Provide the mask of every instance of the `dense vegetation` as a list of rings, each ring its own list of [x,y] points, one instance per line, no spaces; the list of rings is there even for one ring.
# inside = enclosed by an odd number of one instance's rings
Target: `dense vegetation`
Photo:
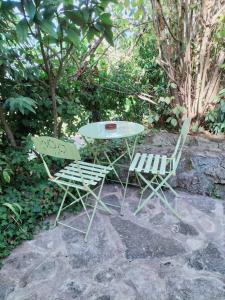
[[[116,119],[143,122],[150,127],[165,127],[176,130],[185,114],[193,117],[192,131],[209,130],[213,133],[225,133],[224,68],[225,7],[223,1],[212,1],[211,6],[203,7],[192,1],[167,1],[152,0],[149,4],[142,0],[128,0],[122,1],[98,0],[81,1],[65,0],[23,0],[19,1],[1,0],[0,5],[0,196],[0,258],[8,255],[9,251],[24,239],[30,238],[37,223],[57,210],[60,199],[60,191],[46,184],[46,175],[38,158],[28,162],[28,153],[32,146],[30,137],[35,134],[46,134],[61,138],[72,136],[84,124],[90,121]],[[192,28],[193,32],[185,32],[184,28]],[[201,26],[194,28],[198,21]],[[53,165],[62,163],[56,160]],[[209,25],[204,27],[204,21]]]

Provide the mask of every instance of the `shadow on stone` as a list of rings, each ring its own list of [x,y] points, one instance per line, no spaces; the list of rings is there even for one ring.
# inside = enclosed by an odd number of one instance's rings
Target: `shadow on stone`
[[[112,224],[121,237],[122,240],[125,244],[127,248],[126,251],[126,257],[128,260],[132,260],[140,258],[155,257],[168,257],[183,253],[186,251],[181,244],[174,240],[169,238],[166,238],[159,234],[153,232],[143,227],[139,226],[135,224],[130,221],[121,219],[117,217],[111,219]]]
[[[196,229],[191,225],[183,222],[181,220],[180,222],[176,224],[177,228],[176,232],[180,233],[184,235],[187,235],[194,236],[198,235],[198,233]]]
[[[213,272],[217,272],[221,274],[225,275],[225,258],[220,252],[217,248],[215,244],[211,243],[210,242],[206,248],[194,251],[191,255],[187,257],[188,265],[189,266],[197,270],[203,270]]]

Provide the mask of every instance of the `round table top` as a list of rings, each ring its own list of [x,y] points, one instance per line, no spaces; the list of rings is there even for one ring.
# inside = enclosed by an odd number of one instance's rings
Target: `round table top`
[[[144,130],[144,126],[140,124],[132,122],[124,121],[103,121],[105,122],[100,122],[90,123],[81,127],[78,132],[83,136],[88,138],[97,139],[108,139],[125,138],[134,136],[139,134],[143,132]],[[117,125],[118,126],[114,129],[105,129],[105,124],[109,124],[112,123]]]

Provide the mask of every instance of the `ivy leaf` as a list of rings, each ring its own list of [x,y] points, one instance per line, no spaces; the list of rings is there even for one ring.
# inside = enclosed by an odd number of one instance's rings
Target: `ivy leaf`
[[[33,20],[34,17],[36,12],[36,8],[32,0],[30,0],[26,2],[25,8],[28,14],[30,19]]]
[[[10,175],[7,169],[4,169],[2,174],[3,176],[4,181],[7,183],[11,182],[10,181]]]
[[[134,14],[134,18],[137,20],[140,18],[143,13],[143,11],[140,7]]]
[[[88,32],[87,33],[87,39],[90,43],[91,39],[92,41],[95,35],[98,31],[97,32],[96,28],[90,28]]]
[[[174,82],[171,82],[170,85],[170,87],[174,89],[178,87],[177,86]]]
[[[28,35],[28,28],[27,21],[24,19],[23,19],[17,24],[16,29],[16,31],[17,37],[19,41],[20,42],[24,42],[26,39]]]
[[[129,6],[129,0],[125,0],[124,3],[125,8],[128,8]]]
[[[171,121],[170,121],[172,126],[175,127],[176,127],[178,123],[176,119],[174,118],[172,118]]]
[[[78,32],[70,28],[69,28],[65,30],[65,32],[69,40],[75,45],[79,44],[80,40],[80,36]]]
[[[17,210],[19,205],[20,204],[14,205],[17,203],[11,203],[13,204],[9,203],[3,203],[3,205],[7,207],[17,218],[18,219],[20,219],[20,213],[19,214]],[[20,212],[21,212],[22,208],[20,207],[21,208]]]
[[[112,29],[111,26],[107,26],[109,25],[105,26],[104,36],[107,42],[112,46],[114,46],[113,37]]]
[[[23,114],[30,112],[35,113],[36,113],[35,110],[37,103],[32,99],[28,97],[19,96],[17,97],[11,97],[6,100],[5,105],[7,107],[9,107],[10,111],[18,111]]]
[[[66,6],[73,5],[73,0],[63,0],[64,5]]]
[[[52,37],[57,38],[57,34],[55,30],[54,31],[55,27],[51,20],[45,19],[41,22],[41,28],[44,32],[48,34]]]
[[[96,31],[100,32],[104,32],[105,28],[101,23],[98,22],[97,21],[95,25],[94,23],[94,29],[95,27]]]
[[[89,13],[89,9],[86,8],[82,10],[83,19],[85,23],[87,23],[89,19],[89,15],[90,17]]]
[[[112,25],[112,20],[110,19],[111,15],[110,13],[103,13],[100,17],[101,22],[104,24],[108,25]]]
[[[76,24],[82,27],[85,25],[85,21],[83,16],[81,12],[79,11],[65,11],[65,15],[72,21]]]

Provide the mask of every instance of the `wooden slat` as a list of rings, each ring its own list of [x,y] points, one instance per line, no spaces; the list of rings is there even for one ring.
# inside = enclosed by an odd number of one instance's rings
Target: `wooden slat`
[[[95,164],[82,161],[78,161],[79,165],[90,166],[90,167],[92,166],[97,169],[102,169],[109,170],[109,171],[113,169],[109,166],[106,166]]]
[[[83,179],[79,177],[72,176],[61,173],[57,172],[59,173],[57,173],[53,176],[59,176],[57,177],[63,178],[74,181],[78,182],[82,182],[86,184],[94,185],[98,182],[92,181],[94,180],[89,180]]]
[[[72,162],[69,166],[77,168],[81,167],[80,168],[83,170],[88,170],[93,171],[97,173],[101,173],[100,174],[102,173],[107,174],[109,171],[110,170],[104,169],[95,168],[95,167],[94,163],[92,166],[92,164],[88,165],[82,165],[78,164],[80,165],[73,163]]]
[[[150,171],[151,166],[153,158],[153,154],[149,154],[147,160],[144,170],[145,173],[149,173]]]
[[[153,174],[157,174],[158,172],[158,168],[160,157],[160,155],[155,155],[154,158],[153,166],[151,171]]]
[[[97,174],[88,175],[90,174],[84,174],[82,171],[81,173],[82,177],[85,179],[93,181],[97,180],[98,181],[102,179],[101,177],[96,175]],[[63,174],[66,174],[71,175],[71,176],[80,178],[80,176],[79,171],[75,172],[71,170],[65,169],[61,170],[57,173]]]
[[[95,170],[90,170],[82,169],[82,174],[87,174],[100,177],[105,177],[106,173],[103,173],[95,172]],[[79,169],[75,167],[68,166],[64,168],[67,170],[70,170],[75,172],[79,172]]]
[[[140,153],[136,153],[136,154],[130,166],[129,171],[134,171],[135,168],[141,155]]]
[[[166,171],[167,160],[167,156],[165,155],[163,155],[161,159],[160,172],[159,170],[160,175],[165,175]]]
[[[83,190],[86,190],[84,186],[75,184],[68,182],[56,179],[48,179],[52,182],[53,182],[63,185],[71,187],[76,188]]]
[[[142,155],[140,161],[136,169],[137,172],[141,172],[143,168],[144,164],[146,160],[147,154],[145,153],[143,154]]]

